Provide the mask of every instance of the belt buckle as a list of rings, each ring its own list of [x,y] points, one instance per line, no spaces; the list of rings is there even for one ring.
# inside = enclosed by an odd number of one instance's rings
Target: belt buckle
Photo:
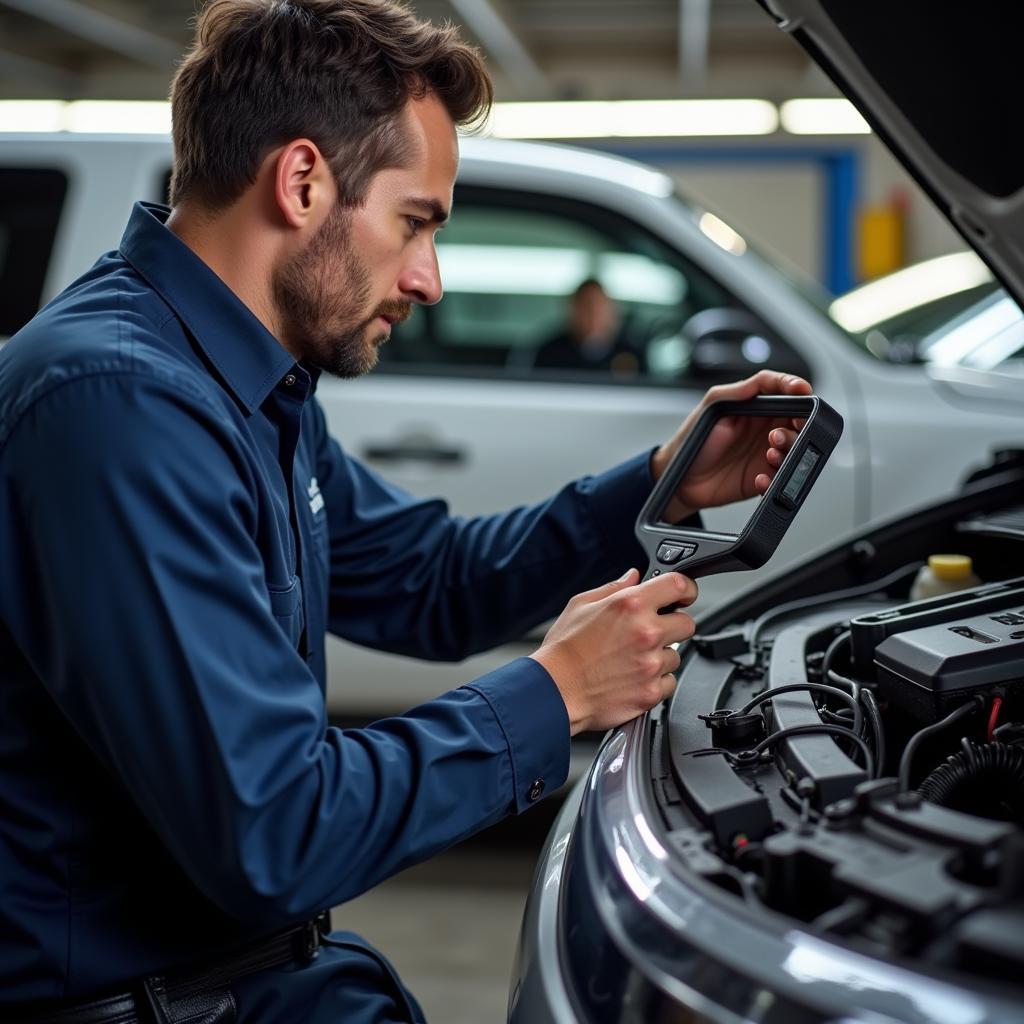
[[[320,943],[320,933],[318,923],[315,919],[305,923],[302,927],[297,938],[298,958],[305,962],[310,962],[318,956]]]

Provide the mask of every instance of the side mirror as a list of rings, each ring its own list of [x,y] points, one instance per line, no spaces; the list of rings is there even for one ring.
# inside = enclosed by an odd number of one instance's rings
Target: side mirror
[[[681,332],[690,349],[690,373],[696,378],[730,379],[747,376],[765,367],[808,377],[807,365],[771,332],[757,317],[745,310],[727,307],[717,307],[700,311],[684,323]]]

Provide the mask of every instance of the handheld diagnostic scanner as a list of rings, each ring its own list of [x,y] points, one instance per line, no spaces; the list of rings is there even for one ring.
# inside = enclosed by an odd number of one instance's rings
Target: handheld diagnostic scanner
[[[748,401],[720,401],[708,406],[652,491],[636,522],[636,535],[649,559],[645,580],[667,571],[678,571],[692,578],[760,567],[771,557],[803,504],[842,434],[843,418],[819,397],[761,396]],[[717,426],[720,431],[740,426],[732,417],[754,418],[763,429],[765,451],[770,447],[768,439],[771,430],[780,427],[799,430],[782,463],[742,529],[735,534],[684,526],[668,521],[668,511],[677,490]]]

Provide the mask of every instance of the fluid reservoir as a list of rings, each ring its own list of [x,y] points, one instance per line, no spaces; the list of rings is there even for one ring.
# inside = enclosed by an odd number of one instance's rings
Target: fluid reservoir
[[[972,561],[969,556],[956,554],[936,554],[929,556],[927,564],[920,569],[910,589],[910,599],[916,601],[938,596],[977,586],[982,582],[973,570]]]

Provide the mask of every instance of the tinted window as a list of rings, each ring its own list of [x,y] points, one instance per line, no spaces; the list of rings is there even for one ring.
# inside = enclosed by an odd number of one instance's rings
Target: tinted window
[[[22,327],[36,312],[40,304],[48,266],[67,189],[67,179],[63,172],[50,169],[0,168],[0,337],[10,336]]]
[[[684,327],[703,323],[697,314],[715,309],[745,313],[733,297],[699,268],[641,228],[605,210],[569,200],[466,187],[456,190],[455,213],[449,226],[437,235],[437,248],[445,294],[438,306],[418,308],[381,351],[381,370],[562,380],[572,378],[597,383],[674,383],[719,376],[716,360],[722,363],[721,376],[730,378],[737,372],[730,359],[767,353],[773,365],[788,362],[776,340],[770,344],[748,313],[738,324],[721,317],[695,352],[695,338]]]

